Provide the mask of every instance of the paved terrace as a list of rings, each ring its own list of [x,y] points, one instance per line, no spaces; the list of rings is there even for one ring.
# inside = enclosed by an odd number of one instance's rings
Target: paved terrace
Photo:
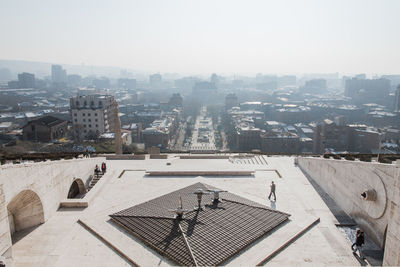
[[[14,244],[13,249],[16,266],[133,266],[132,261],[141,266],[170,266],[174,263],[153,250],[137,239],[128,234],[121,228],[111,221],[109,215],[198,182],[224,189],[253,201],[290,214],[290,220],[259,240],[242,252],[224,264],[231,266],[255,266],[282,245],[320,217],[320,221],[278,254],[270,259],[267,264],[273,266],[305,265],[314,266],[360,266],[360,262],[350,251],[351,242],[347,238],[344,232],[336,227],[337,220],[299,168],[295,166],[293,157],[272,157],[260,156],[257,160],[240,162],[228,158],[215,159],[180,159],[178,155],[169,155],[169,159],[123,160],[108,161],[108,171],[114,174],[106,176],[101,188],[86,209],[61,209],[44,224],[35,228]],[[146,171],[171,171],[175,170],[186,171],[255,171],[253,176],[207,176],[203,177],[189,176],[147,176]],[[277,202],[268,201],[269,185],[272,180],[276,183]],[[100,237],[94,235],[92,231],[96,232]]]

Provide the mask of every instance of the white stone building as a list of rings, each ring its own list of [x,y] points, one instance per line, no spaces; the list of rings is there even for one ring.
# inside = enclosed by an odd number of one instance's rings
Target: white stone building
[[[95,94],[91,95],[78,95],[70,99],[70,107],[71,119],[75,138],[92,138],[106,132],[114,132],[114,97],[110,95]]]

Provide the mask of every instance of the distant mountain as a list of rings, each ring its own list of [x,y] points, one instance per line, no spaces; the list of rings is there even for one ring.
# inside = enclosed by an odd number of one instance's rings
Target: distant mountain
[[[12,79],[16,79],[18,73],[26,72],[35,74],[38,78],[42,78],[51,75],[51,64],[58,64],[63,66],[63,68],[67,70],[67,74],[78,74],[84,76],[96,75],[97,76],[106,76],[112,78],[119,78],[121,75],[121,71],[127,74],[137,75],[141,76],[144,74],[142,73],[124,68],[117,67],[99,66],[77,65],[62,64],[58,63],[37,62],[33,61],[11,60],[0,60],[0,70],[2,70],[2,73],[7,73],[7,68],[10,73],[4,77],[9,77],[11,73],[11,75]]]

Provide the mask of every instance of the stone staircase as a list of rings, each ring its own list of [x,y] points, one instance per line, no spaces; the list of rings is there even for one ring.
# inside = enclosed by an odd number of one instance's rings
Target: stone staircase
[[[87,188],[87,192],[88,192],[94,187],[104,174],[105,173],[100,172],[99,174],[94,174],[92,178],[89,183],[88,187]]]
[[[232,157],[228,160],[232,163],[235,164],[242,164],[261,165],[269,165],[263,155],[257,155],[255,156],[246,156]]]

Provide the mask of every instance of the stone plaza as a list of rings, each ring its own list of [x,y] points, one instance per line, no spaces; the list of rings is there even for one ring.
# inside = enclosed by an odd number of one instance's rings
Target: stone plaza
[[[212,154],[206,155],[168,154],[163,157],[152,158],[148,155],[134,159],[121,157],[95,157],[91,158],[2,165],[0,175],[0,253],[8,266],[133,266],[210,265],[247,266],[263,265],[282,266],[300,265],[323,266],[400,265],[399,240],[400,232],[400,191],[399,164],[387,164],[305,157],[273,156],[249,154]],[[205,190],[222,189],[220,210],[208,208],[212,195],[203,195],[204,208],[195,212],[196,195],[186,193],[201,186]],[[365,261],[353,254],[350,247],[353,242],[349,236],[355,227],[360,227],[366,234],[368,240],[365,252],[368,257]],[[182,208],[187,212],[184,219],[192,221],[187,225],[182,221],[178,229],[172,230],[176,216],[172,209],[179,207],[178,194],[164,202],[154,200],[185,188],[190,188],[182,194]],[[87,189],[93,178],[93,168],[103,162],[107,163],[107,171],[88,192]],[[133,232],[115,221],[112,217],[119,214],[130,217]],[[268,216],[275,214],[288,214],[271,229],[266,229]],[[276,185],[277,201],[269,201],[268,196],[272,180]],[[161,218],[169,223],[160,224],[152,219],[139,223],[137,218]],[[222,227],[220,223],[227,224],[232,222],[232,226],[217,231],[215,227]],[[73,198],[67,198],[74,183],[76,193]],[[182,235],[181,244],[173,243],[175,235]],[[118,213],[133,207],[138,207],[131,213]],[[244,220],[229,219],[232,213]],[[214,260],[218,254],[225,255],[220,261]],[[239,245],[243,238],[250,241]],[[224,236],[217,238],[219,232],[224,232]],[[198,218],[196,222],[193,217],[194,213]],[[366,191],[366,198],[360,195]],[[169,242],[159,243],[158,239]],[[210,240],[215,243],[207,245]]]

